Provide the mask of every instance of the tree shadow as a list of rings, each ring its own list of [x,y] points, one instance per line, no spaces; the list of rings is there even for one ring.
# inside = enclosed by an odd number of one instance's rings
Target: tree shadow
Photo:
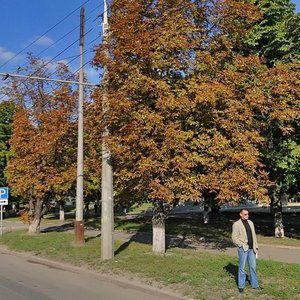
[[[136,232],[135,234],[131,236],[129,240],[125,242],[114,252],[116,256],[117,255],[119,254],[123,251],[127,249],[129,245],[133,242],[136,242],[146,244],[151,244],[152,242],[152,234],[147,232],[142,233],[140,232]]]
[[[43,228],[40,232],[46,233],[47,232],[64,232],[69,231],[73,229],[74,229],[74,225],[72,221],[71,223],[67,223],[60,225],[51,226]]]
[[[132,235],[130,239],[122,244],[115,252],[115,255],[117,255],[128,248],[129,245],[133,242],[152,245],[153,241],[152,233],[146,232],[137,232],[133,235]],[[181,237],[180,237],[173,235],[166,235],[166,249],[175,248],[177,247],[182,248],[188,248],[185,244],[185,236]]]

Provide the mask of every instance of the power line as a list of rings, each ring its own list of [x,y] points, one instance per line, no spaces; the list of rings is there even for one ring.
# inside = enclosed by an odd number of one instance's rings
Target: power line
[[[68,46],[65,48],[55,56],[49,61],[33,73],[32,75],[36,73],[46,66],[53,61],[59,56],[71,47],[81,39],[79,38],[76,40]],[[89,30],[85,35],[92,31],[95,28],[93,28]]]
[[[80,54],[76,54],[78,55],[75,55],[67,57],[62,58],[58,60],[54,60],[54,62],[59,62],[63,60],[73,59],[69,62],[75,61],[73,60],[77,58],[81,55]],[[95,52],[92,50],[86,50],[85,49],[84,54],[89,53]]]
[[[65,48],[49,61],[43,65],[31,74],[29,75],[25,75],[13,76],[16,77],[26,78],[25,81],[29,79],[37,79],[34,75],[38,73],[40,70],[44,68],[57,58],[59,56],[71,47],[81,39],[79,38],[75,40],[75,41]],[[5,74],[6,78],[4,80],[8,78],[10,76],[9,73],[0,73],[1,75]],[[84,34],[84,36],[86,35],[94,29],[94,27]],[[6,96],[4,93],[3,95],[0,99],[0,102]],[[75,74],[71,73],[72,75],[67,78],[67,80],[71,78],[71,77]],[[23,80],[21,84],[25,84]],[[54,74],[55,72],[50,75],[50,76]],[[79,71],[77,69],[77,71],[75,73]]]
[[[67,36],[74,31],[80,27],[80,25],[77,25],[76,27],[72,29],[67,33],[54,42],[54,43],[50,45],[46,48],[40,52],[36,55],[37,57],[41,54],[43,53],[54,45],[56,44]],[[103,5],[98,5],[97,7],[93,9],[90,13],[92,12],[96,9],[102,6]],[[97,16],[93,21],[93,22],[99,18],[101,16]],[[91,20],[91,15],[86,21],[87,22],[90,18]],[[27,64],[25,63],[22,67]]]
[[[50,48],[52,47],[60,41],[66,37],[80,27],[80,25],[77,25],[76,27],[72,29],[68,32],[62,36],[57,40],[46,48],[41,51],[37,54],[34,56],[39,56]],[[102,6],[102,4],[97,6],[89,13],[92,13],[94,11],[98,8]],[[100,16],[100,15],[94,19],[92,23],[96,21]],[[23,68],[27,63],[26,61],[20,68]],[[91,15],[86,21],[90,20],[92,17]],[[19,52],[19,53],[25,50],[27,47],[25,48]],[[7,63],[10,61],[7,61],[3,66]],[[38,41],[39,39],[35,40]],[[29,44],[28,48],[30,46]],[[31,44],[32,45],[34,42]],[[15,57],[11,58],[12,59]],[[2,67],[1,65],[0,68]],[[88,2],[87,0],[86,2]]]
[[[77,39],[72,43],[66,47],[50,60],[48,61],[44,64],[37,70],[30,75],[28,76],[32,76],[37,73],[42,69],[44,68],[52,62],[63,53],[73,46],[76,43],[81,39],[79,38]],[[93,27],[92,29],[91,29],[87,32],[84,34],[86,35],[94,29]]]
[[[54,45],[56,44],[67,36],[74,31],[80,27],[80,25],[77,25],[77,26],[65,34],[52,44],[50,45],[46,48],[41,51],[36,55],[37,57],[41,54],[43,53]],[[65,51],[71,47],[68,47],[66,48],[52,59],[52,60],[47,63],[49,63]],[[102,6],[103,6],[103,4],[99,4],[101,5],[97,5],[94,9],[92,9],[89,13],[95,12],[94,11]],[[83,35],[85,36],[94,29],[94,27],[86,33]],[[92,23],[96,21],[100,16],[99,14],[93,21]],[[100,37],[97,37],[90,42],[89,45],[97,39]],[[27,63],[25,63],[20,67],[18,68],[23,68]],[[91,16],[84,22],[86,22],[92,18],[92,16]],[[85,2],[85,3],[89,1],[89,0]],[[76,56],[79,57],[79,56],[80,55]],[[43,67],[46,65],[42,66]],[[76,41],[78,41],[77,39]],[[74,43],[76,43],[75,41]],[[73,45],[72,43],[71,45]],[[86,54],[86,51],[85,52]]]
[[[41,66],[41,67],[30,75],[27,75],[27,79],[31,78],[34,79],[33,76],[35,74],[40,70],[52,62],[59,56],[71,47],[77,42],[80,40],[78,39],[72,43],[63,50],[60,52],[49,61]],[[66,36],[72,32],[80,26],[76,26],[76,27],[63,36],[58,40],[54,43],[54,44],[61,40]],[[75,75],[76,75],[77,72],[81,70],[81,67],[74,72],[71,72],[72,75],[71,75],[66,79],[68,79]],[[68,62],[67,66],[73,61],[77,59],[80,55],[75,55],[77,56],[71,56],[74,58],[69,62]],[[101,5],[96,6],[90,13],[94,12],[97,9],[104,5],[103,4],[99,4]],[[90,41],[88,45],[92,44],[92,43],[100,37],[101,37],[101,33],[99,37],[98,35],[94,40]],[[53,44],[48,47],[39,53],[40,54],[44,52],[52,46],[53,46]],[[84,34],[84,36],[85,36],[91,32],[94,28],[94,27]],[[93,60],[91,59],[82,66],[82,68],[88,64]],[[101,14],[94,19],[92,23],[96,21],[100,16],[101,18]],[[6,95],[4,94],[0,99],[0,102]],[[89,51],[87,50],[83,52],[85,53],[89,52],[95,52],[93,51]],[[93,17],[91,16],[85,21],[87,21]],[[58,23],[57,22],[56,27],[59,23],[63,22],[62,21]],[[49,29],[44,35],[51,30]],[[26,48],[20,51],[20,52],[24,51]],[[55,73],[54,71],[49,77]],[[24,84],[23,80],[21,84]],[[86,4],[89,0],[85,2]],[[72,14],[74,11],[72,13],[68,15],[68,16]],[[55,27],[53,25],[52,29]],[[6,74],[8,73],[3,73]]]
[[[25,47],[12,57],[0,66],[1,69],[4,66],[9,62],[15,58],[21,53],[27,49],[31,46],[38,41],[53,29],[63,22],[64,21],[79,9],[82,5],[81,5],[78,7],[70,13],[57,23],[49,29],[42,35],[36,39],[28,45]],[[83,5],[87,3],[91,0],[86,0]]]
[[[79,57],[80,57],[80,54],[77,55],[70,58],[74,58],[67,63],[69,64],[75,60]],[[94,51],[92,51],[86,50],[82,53],[84,54],[89,53]],[[49,77],[53,76],[56,72],[55,70],[54,72],[52,72],[49,76]],[[67,79],[71,78],[72,75],[76,75],[74,74],[77,72],[72,73],[71,70],[70,73],[73,74],[67,78]],[[70,68],[70,66],[66,64],[66,66],[68,66],[70,70]]]

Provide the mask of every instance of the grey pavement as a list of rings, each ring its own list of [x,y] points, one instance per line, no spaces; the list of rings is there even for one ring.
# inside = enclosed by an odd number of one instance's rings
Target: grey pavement
[[[193,249],[196,251],[202,251],[218,254],[224,254],[232,256],[237,256],[237,249],[232,244],[225,241],[222,243],[212,243],[207,242],[202,239],[191,236],[186,237],[174,235],[166,235],[166,243],[168,248],[172,248],[177,247],[182,248]],[[259,244],[259,250],[258,259],[270,260],[275,261],[289,263],[295,263],[300,264],[300,247],[296,247],[280,245],[275,245]],[[151,244],[152,242],[152,233],[136,232],[114,231],[114,240],[124,240],[124,248],[131,242],[137,242]],[[73,226],[69,223],[56,224],[42,223],[41,228],[42,231],[67,231],[74,232]],[[3,232],[21,229],[27,227],[27,225],[20,222],[5,221],[3,228]],[[85,236],[100,236],[101,234],[100,230],[89,229],[85,229]]]
[[[0,299],[19,300],[79,300],[83,299],[96,300],[102,299],[105,300],[141,300],[171,300],[188,299],[179,294],[166,289],[162,290],[158,288],[149,286],[137,281],[128,280],[121,278],[104,275],[99,273],[46,259],[34,256],[29,253],[17,253],[0,246],[0,262],[1,266],[0,273]]]

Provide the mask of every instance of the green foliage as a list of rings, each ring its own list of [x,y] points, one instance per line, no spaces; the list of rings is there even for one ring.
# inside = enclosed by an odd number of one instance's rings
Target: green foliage
[[[298,130],[298,126],[296,126],[295,132],[291,135],[287,137],[278,135],[273,136],[276,142],[270,147],[269,152],[266,158],[269,161],[268,166],[270,171],[270,175],[275,179],[276,185],[273,192],[276,193],[273,195],[277,197],[287,196],[291,198],[299,195],[300,181],[300,143]]]
[[[16,111],[16,106],[11,102],[5,101],[0,103],[0,186],[7,186],[6,176],[5,173],[5,169],[9,160],[12,155],[12,153],[10,150],[9,142],[12,132],[12,127],[13,117]]]
[[[261,18],[250,32],[247,38],[244,42],[244,47],[242,51],[245,54],[256,54],[266,59],[267,66],[274,70],[272,77],[267,80],[270,83],[265,86],[266,95],[273,98],[279,104],[275,110],[267,116],[263,113],[262,123],[259,125],[266,142],[261,149],[261,156],[268,172],[270,180],[275,184],[269,187],[269,193],[271,197],[271,201],[274,203],[283,197],[292,197],[296,195],[299,189],[299,127],[297,123],[299,105],[299,72],[300,52],[300,33],[299,28],[300,14],[295,12],[295,5],[289,0],[253,0],[252,2],[256,5],[261,13]],[[275,65],[285,65],[286,70],[290,69],[293,72],[289,75],[282,69],[271,68]],[[280,103],[288,104],[285,110],[282,108]],[[294,81],[286,78],[298,78]]]
[[[255,53],[266,58],[269,66],[271,66],[277,63],[284,63],[296,61],[300,62],[300,35],[299,28],[300,14],[295,12],[295,4],[288,0],[254,0],[253,3],[255,3],[261,13],[261,19],[254,27],[244,42],[245,46],[244,53]]]

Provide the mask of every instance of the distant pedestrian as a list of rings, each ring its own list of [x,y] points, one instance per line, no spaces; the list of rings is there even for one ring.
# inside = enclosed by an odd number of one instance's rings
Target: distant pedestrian
[[[247,261],[249,266],[250,274],[250,281],[252,289],[261,289],[259,285],[258,279],[256,271],[256,260],[258,253],[258,246],[255,229],[253,222],[249,220],[249,211],[246,209],[242,209],[240,212],[240,219],[233,224],[232,233],[232,238],[233,242],[238,248],[239,265],[238,272],[238,289],[241,294],[244,291],[246,278],[245,267]]]
[[[127,209],[126,205],[122,205],[122,213],[120,214],[125,215],[127,214]]]
[[[203,218],[204,224],[208,224],[209,220],[210,210],[210,208],[208,204],[205,204],[204,207]]]

